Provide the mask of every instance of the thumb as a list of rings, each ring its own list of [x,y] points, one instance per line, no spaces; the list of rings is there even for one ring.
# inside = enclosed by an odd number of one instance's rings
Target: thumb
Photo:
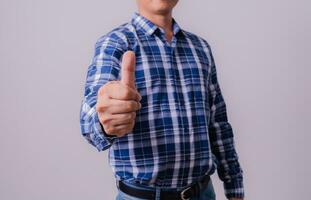
[[[126,85],[134,89],[135,88],[135,65],[136,67],[135,58],[135,53],[132,51],[126,51],[123,55],[122,59],[121,68],[121,83]]]

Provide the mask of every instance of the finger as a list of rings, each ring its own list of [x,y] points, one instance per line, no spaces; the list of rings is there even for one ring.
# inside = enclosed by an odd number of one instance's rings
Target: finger
[[[114,84],[112,84],[106,89],[106,93],[109,97],[113,99],[126,100],[134,100],[139,101],[141,100],[141,96],[137,90],[129,87],[129,86],[118,83]]]
[[[131,123],[131,122],[135,121],[136,113],[137,112],[130,112],[130,113],[114,114],[112,114],[110,120],[111,118],[110,124],[115,126],[125,124]]]
[[[138,110],[141,109],[142,105],[141,104],[137,99],[137,98],[133,100],[123,100],[124,98],[117,99],[119,97],[117,96],[113,98],[108,95],[106,96],[101,97],[103,98],[97,98],[96,109],[97,112],[102,112],[112,114],[125,113]],[[127,98],[125,98],[125,99],[129,99]]]
[[[113,126],[115,131],[115,133],[119,135],[120,136],[118,137],[123,136],[129,133],[133,130],[133,125],[134,127],[135,122],[132,122],[127,124],[117,125]]]
[[[108,112],[112,114],[120,114],[124,113],[135,112],[141,108],[141,103],[136,101],[130,100],[125,101],[123,100],[115,100],[117,101],[113,101],[110,105],[109,110]]]
[[[135,88],[135,64],[136,66],[135,59],[135,53],[132,51],[127,51],[123,54],[122,58],[121,71],[121,83],[126,85],[132,88]]]

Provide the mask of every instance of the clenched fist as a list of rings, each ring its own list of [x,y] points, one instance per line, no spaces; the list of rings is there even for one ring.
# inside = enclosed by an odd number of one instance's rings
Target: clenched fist
[[[136,113],[141,107],[140,101],[141,97],[135,86],[135,55],[133,51],[128,51],[123,54],[121,69],[121,81],[110,81],[103,85],[98,91],[96,110],[98,114],[99,119],[105,131],[109,135],[115,135],[119,137],[123,136],[132,130],[135,124]]]

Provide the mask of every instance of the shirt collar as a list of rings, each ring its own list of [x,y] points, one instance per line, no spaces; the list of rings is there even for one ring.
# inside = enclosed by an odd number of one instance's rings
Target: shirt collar
[[[134,12],[133,16],[131,20],[132,24],[134,24],[136,27],[141,29],[149,35],[151,35],[158,29],[162,30],[161,29],[161,28],[156,25],[152,22],[143,16],[138,13],[139,12]],[[178,24],[174,18],[172,18],[173,34],[176,36],[179,32],[182,33],[182,29],[181,28]]]

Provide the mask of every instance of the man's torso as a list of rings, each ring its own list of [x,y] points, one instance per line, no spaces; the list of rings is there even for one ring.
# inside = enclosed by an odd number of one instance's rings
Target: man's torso
[[[128,50],[134,50],[136,57],[136,87],[142,98],[141,102],[142,107],[137,113],[134,129],[126,135],[115,140],[109,151],[109,161],[117,179],[124,179],[128,181],[152,186],[173,187],[184,187],[205,174],[212,174],[216,168],[215,158],[211,151],[208,134],[209,114],[208,85],[210,60],[208,52],[207,43],[201,38],[189,32],[180,29],[178,25],[174,23],[174,35],[171,43],[167,42],[163,32],[159,29],[155,30],[153,25],[141,16],[137,15],[128,23],[121,25],[108,34],[112,37],[121,38],[128,46]]]

